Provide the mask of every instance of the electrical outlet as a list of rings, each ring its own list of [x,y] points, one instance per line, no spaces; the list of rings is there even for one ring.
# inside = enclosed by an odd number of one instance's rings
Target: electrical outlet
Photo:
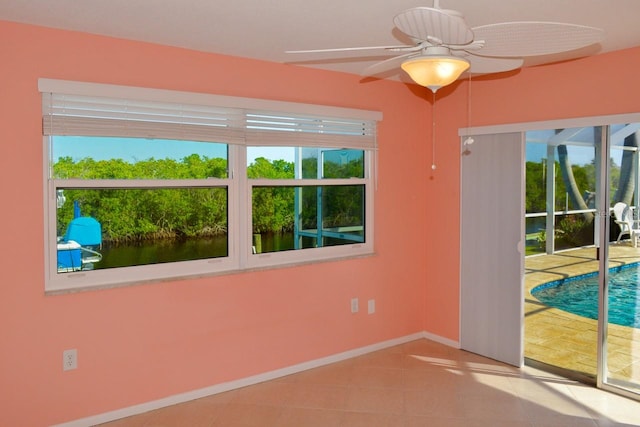
[[[357,313],[359,310],[359,303],[358,298],[352,298],[351,301],[351,312],[353,313]]]
[[[375,299],[372,299],[368,300],[368,314],[372,314],[375,313]]]
[[[75,369],[78,367],[77,362],[77,350],[75,349],[71,349],[67,350],[63,350],[63,371],[66,371]]]

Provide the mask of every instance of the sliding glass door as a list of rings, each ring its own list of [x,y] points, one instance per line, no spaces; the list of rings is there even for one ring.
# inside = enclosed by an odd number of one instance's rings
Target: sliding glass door
[[[604,388],[630,395],[640,392],[640,284],[639,274],[640,256],[640,222],[638,218],[638,137],[639,123],[627,123],[531,131],[526,133],[526,183],[527,257],[525,261],[525,354],[527,361],[556,369],[575,377],[591,380]]]
[[[525,163],[526,185],[526,204],[525,313],[525,356],[527,361],[566,372],[572,376],[595,382],[597,370],[598,326],[597,316],[598,300],[597,282],[599,266],[597,245],[598,241],[599,173],[600,127],[567,127],[546,129],[526,132],[526,159]],[[580,292],[584,288],[575,286],[580,276],[590,277],[593,282],[592,293]]]
[[[640,246],[640,227],[638,219],[639,167],[638,140],[640,123],[621,123],[603,127],[602,147],[606,147],[608,156],[600,162],[603,179],[607,182],[606,187],[608,191],[609,221],[605,221],[604,215],[600,217],[601,226],[611,225],[602,253],[599,288],[599,325],[601,341],[599,343],[599,369],[598,382],[601,387],[628,394],[640,393],[640,280],[639,276]]]

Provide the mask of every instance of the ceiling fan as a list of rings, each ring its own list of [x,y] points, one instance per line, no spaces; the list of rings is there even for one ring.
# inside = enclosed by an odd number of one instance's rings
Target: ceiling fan
[[[413,44],[394,46],[376,46],[287,51],[287,53],[318,53],[348,51],[373,51],[377,50],[398,52],[398,55],[372,65],[360,73],[365,76],[373,76],[400,67],[417,83],[430,89],[435,93],[438,89],[451,83],[467,70],[471,74],[490,74],[513,70],[522,67],[525,57],[550,55],[579,49],[597,43],[603,38],[604,32],[597,28],[565,23],[530,21],[507,22],[485,25],[471,28],[466,23],[463,15],[458,11],[439,8],[439,0],[434,0],[433,7],[415,7],[399,13],[393,19],[396,28],[411,39]]]

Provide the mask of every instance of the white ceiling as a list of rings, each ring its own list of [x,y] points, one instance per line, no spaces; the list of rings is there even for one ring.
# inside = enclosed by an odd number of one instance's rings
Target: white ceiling
[[[1,0],[0,5],[0,19],[67,29],[211,52],[278,62],[288,62],[313,67],[360,74],[366,67],[386,57],[362,57],[354,59],[353,54],[291,55],[286,50],[314,49],[359,46],[395,45],[405,43],[394,36],[393,17],[403,10],[418,6],[433,6],[433,0],[227,0]],[[602,44],[583,51],[592,54],[640,46],[640,0],[440,0],[440,7],[461,11],[470,27],[509,21],[555,21],[597,27],[606,30]],[[573,55],[557,56],[528,61],[526,65],[534,65],[543,61],[567,59]]]

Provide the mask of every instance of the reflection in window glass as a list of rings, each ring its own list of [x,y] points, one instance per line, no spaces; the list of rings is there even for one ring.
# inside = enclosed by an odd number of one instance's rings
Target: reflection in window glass
[[[364,185],[334,185],[330,186],[321,186],[287,187],[274,186],[253,187],[252,198],[254,245],[255,252],[270,252],[360,243],[364,242],[365,230],[365,208]]]
[[[361,150],[325,150],[322,152],[323,178],[364,178],[364,152]]]
[[[364,178],[364,150],[300,147],[247,147],[247,176],[251,179],[320,179]]]
[[[302,178],[306,179],[355,178],[364,178],[364,152],[361,150],[329,149],[301,148],[301,170]]]

